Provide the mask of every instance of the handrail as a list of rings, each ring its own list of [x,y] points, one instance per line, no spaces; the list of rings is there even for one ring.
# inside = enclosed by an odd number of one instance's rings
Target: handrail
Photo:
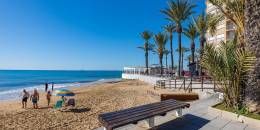
[[[186,89],[184,89],[186,93],[187,90],[189,90],[189,92],[192,92],[192,77],[191,80]]]
[[[169,80],[157,80],[160,81],[160,84],[156,84],[158,85],[158,87],[162,88],[164,85],[164,88],[173,88],[173,84],[174,86],[174,88],[179,90],[183,89],[186,93],[186,91],[192,92],[193,89],[202,89],[200,90],[204,91],[204,89],[214,89],[212,90],[216,91],[216,84],[219,83],[215,81],[210,77],[206,76],[203,76],[199,77],[189,77],[190,79],[189,81],[187,77],[175,77]],[[197,84],[201,84],[201,87],[199,88],[195,87],[195,88],[192,86]],[[209,87],[203,86],[207,84],[213,84],[213,87]],[[180,83],[181,78],[183,81]],[[177,85],[179,86],[180,84],[180,87],[177,87]],[[177,80],[180,79],[179,81]],[[188,85],[187,83],[188,80]],[[208,82],[205,82],[206,81]]]
[[[182,87],[183,85],[184,87],[184,91],[185,89],[185,77],[182,78],[184,78],[183,83],[182,82],[180,89],[179,87],[179,91]]]

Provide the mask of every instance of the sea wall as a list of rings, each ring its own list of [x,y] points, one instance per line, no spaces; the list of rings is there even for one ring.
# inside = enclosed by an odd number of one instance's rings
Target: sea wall
[[[123,72],[122,77],[124,79],[137,79],[141,81],[145,82],[152,85],[155,85],[157,80],[165,80],[168,78],[161,77],[149,76],[145,75],[133,74],[124,74]]]

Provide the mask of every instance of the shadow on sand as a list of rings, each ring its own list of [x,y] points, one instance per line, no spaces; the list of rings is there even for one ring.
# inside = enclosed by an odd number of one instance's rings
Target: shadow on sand
[[[48,106],[50,107],[45,106],[47,107],[40,107],[36,109],[45,109],[54,108],[50,106]]]
[[[75,109],[70,109],[68,112],[80,113],[87,112],[91,110],[90,108],[73,108]]]
[[[209,123],[209,120],[203,118],[190,114],[185,114],[187,115],[183,115],[183,117],[179,118],[173,120],[160,125],[155,127],[155,128],[150,129],[153,130],[198,130],[208,123]]]

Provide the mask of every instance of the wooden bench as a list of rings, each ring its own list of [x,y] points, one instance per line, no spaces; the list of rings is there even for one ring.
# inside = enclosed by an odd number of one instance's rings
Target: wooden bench
[[[197,100],[199,99],[199,95],[195,93],[178,93],[174,94],[161,94],[160,97],[161,97],[161,101],[172,99],[182,101],[188,101]]]
[[[176,110],[176,116],[178,117],[182,116],[182,109],[190,106],[190,104],[178,101],[172,99],[168,99],[170,100],[167,100],[159,102],[146,105],[144,105],[123,110],[113,112],[102,114],[100,114],[98,118],[101,124],[106,128],[103,129],[107,130],[111,130],[125,125],[132,124],[137,124],[138,122],[139,121],[148,119],[149,126],[151,127],[155,126],[154,125],[155,116],[163,116],[167,114],[167,112],[169,112],[175,110]]]

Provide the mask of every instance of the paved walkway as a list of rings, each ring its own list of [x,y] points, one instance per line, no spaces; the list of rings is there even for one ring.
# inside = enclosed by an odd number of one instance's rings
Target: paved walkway
[[[226,119],[222,117],[219,115],[214,115],[210,113],[207,112],[208,106],[211,106],[219,102],[216,94],[206,99],[201,100],[191,103],[191,107],[188,109],[184,109],[183,114],[185,115],[181,118],[178,118],[158,126],[156,129],[159,130],[260,130],[260,128],[256,128],[246,125],[246,124],[231,120],[232,119]]]
[[[164,117],[159,117],[156,122],[167,122],[165,123],[158,123],[162,125],[160,125],[154,128],[151,129],[154,130],[260,130],[260,128],[255,128],[239,122],[224,118],[219,115],[215,115],[212,113],[208,113],[208,107],[213,105],[219,102],[217,93],[208,98],[207,98],[193,102],[191,104],[190,108],[186,109],[183,110],[183,117],[175,119],[174,114],[168,114]],[[147,130],[147,125],[148,125],[146,121],[140,121],[137,126],[132,124],[116,129],[119,130]],[[99,130],[101,129],[96,129]]]

